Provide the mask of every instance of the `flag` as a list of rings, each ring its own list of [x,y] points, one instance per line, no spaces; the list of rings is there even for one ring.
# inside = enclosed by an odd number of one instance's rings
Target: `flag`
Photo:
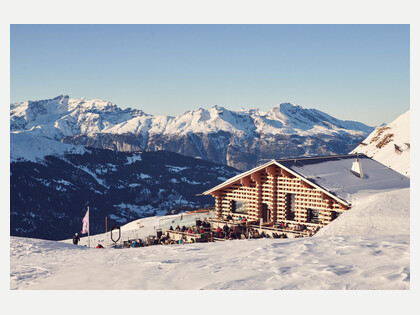
[[[89,233],[89,209],[88,209],[85,216],[82,221],[82,229],[81,234],[84,234]]]

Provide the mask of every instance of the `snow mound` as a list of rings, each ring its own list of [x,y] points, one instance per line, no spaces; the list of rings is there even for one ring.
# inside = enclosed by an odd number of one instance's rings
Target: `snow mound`
[[[358,235],[409,235],[410,231],[410,188],[382,192],[372,191],[364,191],[354,195],[352,208],[342,214],[330,224],[322,228],[314,237],[329,236]]]

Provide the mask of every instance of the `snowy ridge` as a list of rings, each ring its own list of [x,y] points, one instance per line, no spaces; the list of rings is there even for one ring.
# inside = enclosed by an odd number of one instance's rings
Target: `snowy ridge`
[[[60,140],[65,136],[70,136],[82,133],[87,134],[97,133],[113,125],[144,115],[142,111],[128,109],[122,110],[115,105],[109,102],[100,100],[71,99],[67,96],[60,96],[47,100],[33,101],[11,104],[10,117],[11,122],[10,131],[17,131],[28,130],[37,134],[44,135],[56,140]]]
[[[220,131],[251,134],[255,132],[263,134],[316,134],[320,132],[330,134],[346,131],[355,134],[362,134],[371,130],[371,128],[361,123],[350,121],[342,121],[315,109],[305,109],[300,106],[289,103],[281,103],[268,112],[264,112],[257,109],[231,111],[217,105],[208,110],[201,108],[197,110],[188,111],[179,117],[147,115],[143,112],[129,109],[122,110],[112,103],[100,100],[71,99],[67,96],[60,96],[53,99],[40,101],[32,101],[11,104],[10,118],[12,131],[41,129],[47,133],[53,138],[82,134],[90,135],[98,133],[125,134],[130,133],[134,134],[145,133],[166,135],[194,133],[216,133]]]
[[[387,125],[376,128],[359,146],[354,149],[351,153],[362,153],[397,171],[406,176],[410,177],[410,111],[408,111]]]

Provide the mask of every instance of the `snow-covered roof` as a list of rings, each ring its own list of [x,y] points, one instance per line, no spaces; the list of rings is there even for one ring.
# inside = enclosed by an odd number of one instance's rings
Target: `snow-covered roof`
[[[209,194],[255,172],[274,164],[289,171],[293,174],[300,177],[307,182],[320,189],[335,199],[337,199],[347,205],[351,205],[351,195],[363,190],[384,190],[406,188],[410,186],[410,179],[374,160],[364,155],[358,154],[351,154],[349,155],[339,155],[323,157],[287,159],[281,160],[273,160],[244,173],[240,174],[205,192],[202,194]],[[352,164],[358,157],[363,169],[364,177],[360,178],[351,171]]]
[[[311,158],[303,158],[280,160],[276,160],[276,162],[313,183],[325,189],[335,196],[350,203],[350,196],[362,190],[382,190],[406,188],[410,186],[410,179],[380,163],[364,155],[351,154],[345,155]],[[363,169],[364,177],[360,178],[351,171],[352,165],[357,157],[360,161]]]

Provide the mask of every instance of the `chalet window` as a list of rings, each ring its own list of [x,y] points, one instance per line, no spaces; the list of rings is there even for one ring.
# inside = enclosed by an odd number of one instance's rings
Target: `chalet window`
[[[307,212],[307,222],[312,223],[319,223],[319,214],[318,210],[312,209],[308,209]]]
[[[289,220],[294,220],[295,216],[295,194],[289,193],[288,193],[286,195],[286,219]]]
[[[268,208],[268,205],[266,203],[262,203],[262,216],[263,222],[269,222],[271,219],[271,213]]]
[[[248,203],[247,201],[233,200],[232,201],[232,212],[234,213],[243,214],[247,215],[248,213]]]

